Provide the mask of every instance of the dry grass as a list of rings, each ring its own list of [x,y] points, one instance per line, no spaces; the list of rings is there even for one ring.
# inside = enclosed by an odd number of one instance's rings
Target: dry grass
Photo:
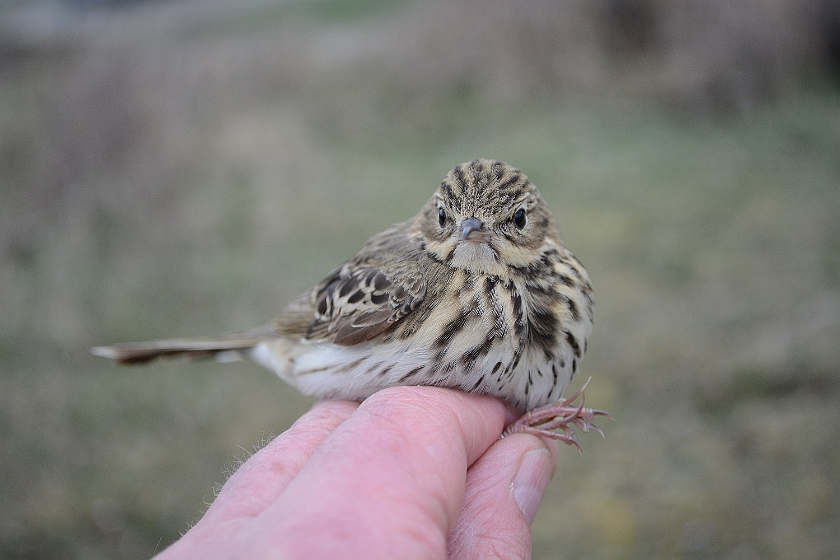
[[[556,45],[546,59],[535,56],[554,36],[521,45],[526,24],[500,25],[514,4],[498,2],[476,21],[466,0],[443,11],[360,2],[230,9],[221,4],[198,19],[176,2],[110,14],[93,33],[84,26],[46,43],[24,43],[0,61],[0,465],[0,557],[143,558],[175,539],[203,511],[226,467],[255,443],[286,428],[311,403],[258,367],[245,364],[161,364],[142,369],[118,369],[87,355],[89,345],[112,341],[219,332],[258,325],[382,228],[415,212],[452,165],[479,156],[502,158],[525,170],[546,195],[567,241],[591,271],[597,294],[596,329],[583,369],[592,378],[587,402],[615,413],[605,440],[584,438],[585,455],[567,452],[534,526],[535,558],[828,558],[840,554],[840,377],[840,162],[840,103],[835,92],[809,91],[780,69],[781,101],[766,107],[751,99],[737,116],[703,108],[675,114],[648,100],[672,97],[655,79],[638,90],[584,54],[595,47],[583,40],[574,69],[593,78],[558,86],[541,68],[554,68],[566,47]],[[627,95],[584,96],[614,83]],[[597,14],[570,12],[583,30]],[[499,36],[501,44],[484,51],[480,39]]]

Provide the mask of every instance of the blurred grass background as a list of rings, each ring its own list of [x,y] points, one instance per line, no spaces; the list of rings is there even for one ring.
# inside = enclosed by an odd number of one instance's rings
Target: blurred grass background
[[[840,548],[840,3],[832,0],[718,0],[663,3],[652,0],[528,1],[305,0],[7,1],[0,8],[0,558],[147,558],[173,541],[203,512],[235,458],[288,427],[312,403],[254,364],[173,363],[131,370],[89,356],[88,347],[109,342],[216,333],[260,325],[384,227],[414,214],[453,165],[477,157],[501,158],[522,169],[542,190],[568,243],[591,272],[597,295],[596,326],[582,374],[593,377],[587,403],[614,413],[605,439],[585,437],[582,457],[567,448],[534,527],[534,558],[837,558]]]

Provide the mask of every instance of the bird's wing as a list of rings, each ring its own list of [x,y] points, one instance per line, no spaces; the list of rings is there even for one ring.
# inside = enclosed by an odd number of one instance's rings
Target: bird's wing
[[[336,344],[348,346],[369,340],[390,329],[415,310],[425,296],[427,283],[422,267],[418,244],[391,229],[370,240],[355,257],[334,271],[321,283],[289,306],[276,321],[276,332],[281,336],[300,336],[315,340],[328,340]]]

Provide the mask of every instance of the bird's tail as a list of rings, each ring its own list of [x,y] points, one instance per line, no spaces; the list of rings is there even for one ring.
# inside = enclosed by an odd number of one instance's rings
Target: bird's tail
[[[199,339],[172,339],[94,347],[90,350],[93,355],[111,359],[120,364],[143,364],[159,358],[172,358],[183,357],[191,359],[199,359],[214,358],[220,361],[231,361],[247,357],[251,349],[258,344],[265,341],[277,337],[263,331],[259,332]]]

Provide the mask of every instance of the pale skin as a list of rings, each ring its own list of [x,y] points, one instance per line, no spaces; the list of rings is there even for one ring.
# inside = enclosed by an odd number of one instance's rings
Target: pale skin
[[[499,399],[435,387],[397,387],[378,392],[363,402],[320,401],[294,425],[246,461],[228,481],[202,519],[178,541],[156,557],[162,560],[194,558],[372,559],[413,558],[529,558],[531,549],[530,526],[556,465],[557,444],[523,432],[498,439],[503,427],[515,418]]]

